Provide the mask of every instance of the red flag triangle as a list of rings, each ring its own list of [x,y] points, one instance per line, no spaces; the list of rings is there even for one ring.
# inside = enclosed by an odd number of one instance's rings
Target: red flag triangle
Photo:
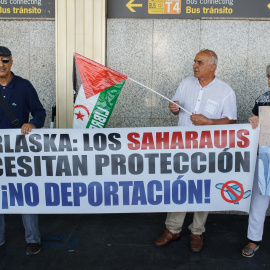
[[[77,53],[75,53],[75,59],[77,66],[81,79],[85,93],[87,99],[94,95],[99,93],[106,89],[127,79],[128,77],[114,70],[100,64]]]

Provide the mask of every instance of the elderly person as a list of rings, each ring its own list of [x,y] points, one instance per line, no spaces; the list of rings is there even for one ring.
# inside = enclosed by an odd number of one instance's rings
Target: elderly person
[[[169,108],[171,112],[179,117],[178,126],[205,125],[215,125],[232,124],[236,123],[237,112],[235,92],[228,84],[222,81],[215,76],[215,71],[217,67],[218,60],[215,52],[207,49],[199,52],[195,57],[193,67],[194,76],[184,79],[180,84],[172,100],[181,105],[187,110],[193,112],[191,116],[182,110],[170,101]],[[165,223],[166,228],[163,234],[155,240],[154,244],[159,247],[163,246],[174,240],[179,240],[186,213],[184,212],[168,213]],[[191,231],[190,238],[190,249],[194,252],[199,252],[203,247],[203,234],[205,231],[205,224],[208,216],[208,212],[195,212],[193,218],[193,223],[188,227]]]
[[[270,199],[270,194],[266,188],[265,182],[260,184],[258,180],[265,176],[265,170],[269,170],[264,166],[266,165],[264,161],[265,157],[265,146],[261,152],[262,148],[260,148],[258,161],[256,165],[251,203],[249,217],[248,230],[247,237],[249,241],[247,245],[242,249],[242,255],[245,257],[254,257],[255,251],[259,249],[259,246],[262,239],[264,223],[265,219],[266,212],[268,208]],[[254,108],[252,110],[252,115],[249,119],[253,129],[257,128],[259,121],[259,106],[270,106],[270,91],[268,91],[262,95],[258,98],[256,100]],[[270,65],[268,65],[266,69],[266,75],[268,79],[268,85],[270,88]],[[258,165],[260,162],[259,171],[258,170]],[[267,145],[268,151],[269,154],[269,147]]]

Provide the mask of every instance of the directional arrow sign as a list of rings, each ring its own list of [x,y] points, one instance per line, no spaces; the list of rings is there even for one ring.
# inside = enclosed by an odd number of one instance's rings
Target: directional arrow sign
[[[270,19],[270,0],[108,0],[107,2],[108,18],[147,18],[170,19],[190,19],[213,18],[229,19],[233,18],[246,19],[257,18]]]
[[[132,3],[136,0],[130,0],[126,5],[128,9],[132,12],[137,12],[132,8],[135,7],[142,7],[142,4],[134,4]]]

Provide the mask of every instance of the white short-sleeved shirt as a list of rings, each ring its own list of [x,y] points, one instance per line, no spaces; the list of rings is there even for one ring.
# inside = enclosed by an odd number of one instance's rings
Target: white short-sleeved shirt
[[[200,114],[205,116],[210,119],[218,119],[227,118],[231,120],[237,120],[237,115],[236,98],[235,93],[231,87],[226,83],[217,78],[214,79],[211,83],[204,87],[200,86],[198,79],[194,77],[188,77],[181,82],[177,89],[175,94],[172,99],[174,101],[178,101],[181,107],[182,107],[191,113]],[[184,111],[180,109],[178,125],[181,126],[187,126],[192,125],[189,114]]]

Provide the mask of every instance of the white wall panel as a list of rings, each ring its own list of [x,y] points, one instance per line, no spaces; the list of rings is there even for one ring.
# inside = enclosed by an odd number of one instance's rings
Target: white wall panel
[[[73,87],[72,83],[73,55],[76,52],[94,60],[102,64],[105,64],[106,21],[106,0],[56,0],[56,59],[57,57],[56,66],[56,82],[57,100],[57,128],[72,128],[73,110]]]

